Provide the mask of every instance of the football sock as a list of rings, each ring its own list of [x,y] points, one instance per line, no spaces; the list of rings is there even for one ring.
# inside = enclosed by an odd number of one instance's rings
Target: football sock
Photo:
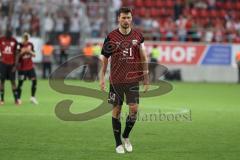
[[[122,138],[128,138],[131,131],[136,121],[136,116],[134,115],[135,116],[131,116],[128,115],[127,119],[126,117],[126,124],[125,129],[122,136],[124,137]]]
[[[23,80],[19,80],[18,85],[17,89],[18,87],[17,91],[18,89],[18,97],[20,100],[21,97],[22,89],[21,89],[23,84]]]
[[[3,89],[1,90],[0,91],[1,101],[4,101],[4,89]]]
[[[16,102],[18,98],[18,90],[16,89],[14,89],[12,90],[15,101]]]
[[[32,80],[31,96],[34,97],[35,97],[36,89],[37,84],[37,80]]]
[[[112,126],[115,139],[116,143],[116,147],[122,144],[121,137],[121,124],[120,119],[115,119],[117,118],[112,117]]]

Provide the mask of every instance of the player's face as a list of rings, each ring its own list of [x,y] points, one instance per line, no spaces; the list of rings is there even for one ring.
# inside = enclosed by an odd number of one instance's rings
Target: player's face
[[[129,28],[131,26],[132,20],[132,15],[129,11],[129,13],[121,13],[118,18],[118,23],[119,21],[120,27],[121,27],[125,29]]]

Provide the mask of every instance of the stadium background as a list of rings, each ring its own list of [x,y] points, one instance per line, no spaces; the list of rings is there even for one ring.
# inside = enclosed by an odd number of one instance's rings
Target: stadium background
[[[37,95],[40,102],[39,106],[34,106],[28,102],[30,87],[27,82],[23,91],[23,105],[19,107],[13,106],[9,85],[6,86],[6,104],[0,107],[0,156],[4,159],[120,159],[183,159],[238,159],[240,151],[239,144],[239,99],[240,87],[236,84],[238,77],[235,56],[240,50],[240,1],[235,0],[119,0],[19,0],[0,0],[1,13],[0,18],[0,32],[2,36],[10,25],[14,35],[20,40],[23,32],[29,32],[36,48],[37,56],[35,60],[37,72],[39,79]],[[160,110],[164,113],[191,113],[192,120],[187,122],[169,121],[161,121],[157,120],[153,122],[148,119],[139,121],[133,134],[133,142],[136,147],[134,153],[122,156],[115,156],[110,120],[111,115],[108,114],[100,118],[85,122],[65,122],[58,119],[54,112],[55,105],[62,99],[74,99],[71,110],[76,113],[87,111],[98,105],[100,101],[90,97],[66,95],[56,92],[49,87],[48,80],[42,80],[42,45],[49,41],[55,48],[52,61],[54,69],[59,66],[60,46],[58,40],[59,34],[67,32],[72,38],[72,42],[67,50],[68,58],[84,54],[84,48],[90,44],[102,43],[107,33],[116,27],[116,11],[121,6],[131,6],[134,10],[134,26],[143,31],[149,55],[154,44],[156,44],[160,53],[158,60],[171,71],[180,75],[183,82],[169,81],[174,88],[171,92],[162,96],[143,99],[141,113],[145,114],[156,113]],[[88,82],[80,81],[82,68],[70,75],[71,80],[65,80],[69,84],[87,86],[99,90],[98,82]],[[124,113],[128,110],[125,106]]]

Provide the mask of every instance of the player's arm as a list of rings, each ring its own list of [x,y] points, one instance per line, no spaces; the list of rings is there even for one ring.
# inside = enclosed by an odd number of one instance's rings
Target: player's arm
[[[101,53],[102,57],[101,55],[102,59],[101,57],[101,67],[99,76],[100,82],[99,80],[100,84],[100,87],[102,91],[105,91],[105,76],[107,69],[108,63],[108,59],[111,55],[111,52],[108,52],[104,49],[107,48],[107,45],[110,40],[108,37],[106,38],[105,38]]]
[[[35,45],[31,44],[31,49],[29,53],[30,53],[32,57],[36,57],[35,48],[34,50],[34,46]]]
[[[21,48],[20,44],[16,42],[17,44],[15,50],[15,63],[12,71],[15,72],[17,68],[19,61],[21,54],[20,56],[21,52]]]
[[[32,57],[36,57],[36,53],[34,51],[30,51],[29,53],[31,56]]]
[[[107,58],[104,56],[102,56],[101,63],[101,67],[99,76],[100,82],[100,87],[102,91],[105,91],[105,76],[108,64],[108,58]]]
[[[141,43],[140,46],[140,54],[141,62],[143,70],[144,82],[143,80],[144,86],[144,91],[146,92],[149,88],[149,79],[148,72],[149,74],[148,65],[148,60],[146,52],[146,49],[144,43]]]

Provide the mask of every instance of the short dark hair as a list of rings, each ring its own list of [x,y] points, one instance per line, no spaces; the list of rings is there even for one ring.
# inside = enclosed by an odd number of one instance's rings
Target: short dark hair
[[[131,13],[132,15],[132,9],[129,7],[121,7],[118,11],[117,15],[120,16],[121,13],[126,13],[124,14]]]

